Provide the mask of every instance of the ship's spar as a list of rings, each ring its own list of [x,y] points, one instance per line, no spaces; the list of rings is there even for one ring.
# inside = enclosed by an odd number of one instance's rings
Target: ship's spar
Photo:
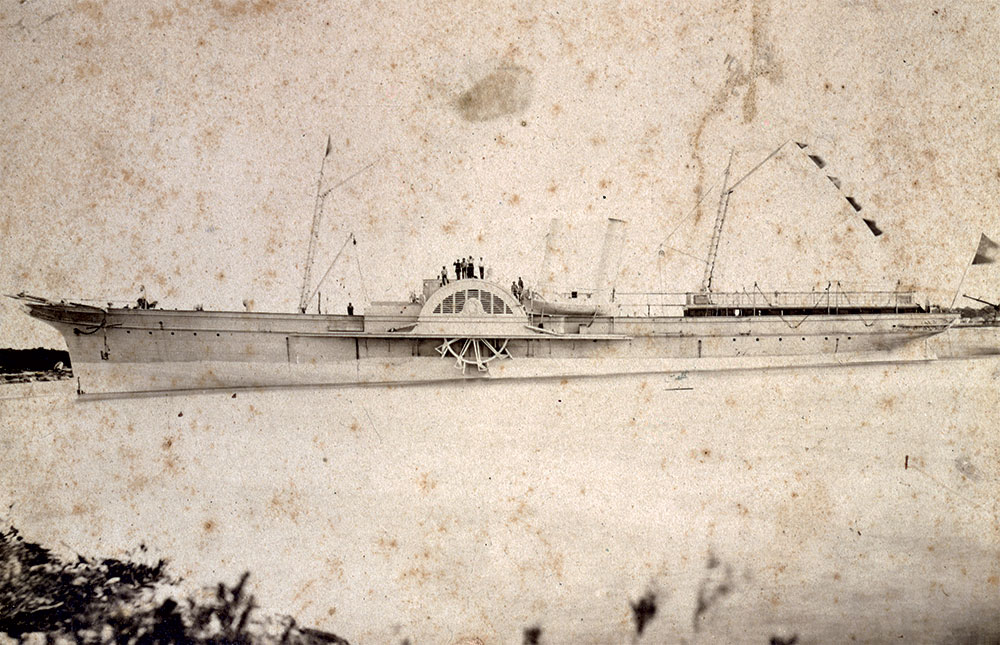
[[[791,141],[789,140],[781,144],[766,157],[730,186],[729,179],[733,156],[732,151],[724,173],[722,188],[707,259],[705,272],[700,293],[707,294],[712,292],[712,280],[718,252],[719,245],[727,211],[730,197],[736,188],[776,156]],[[796,147],[804,154],[821,170],[828,164],[818,155],[806,153],[807,144],[796,142]],[[871,218],[862,218],[871,233],[876,237],[880,236],[882,232]],[[844,195],[844,200],[859,214],[862,209],[857,200],[851,196]],[[826,178],[840,191],[841,183],[840,179],[827,173]]]
[[[721,194],[716,218],[710,243],[708,260],[706,266],[705,274],[702,285],[702,291],[706,293],[711,291],[713,273],[721,234],[729,199],[733,189],[728,188],[728,184],[733,155],[733,152],[731,152],[724,174]]]
[[[300,313],[305,313],[311,300],[318,292],[323,283],[327,278],[349,242],[356,246],[357,242],[354,232],[350,233],[317,285],[310,291],[312,271],[319,239],[319,228],[323,217],[325,200],[327,196],[335,190],[366,171],[377,163],[378,158],[324,191],[323,184],[326,163],[332,152],[332,141],[329,135],[322,160],[317,183],[316,198],[313,215],[310,236],[298,309]],[[360,262],[358,268],[360,276]]]

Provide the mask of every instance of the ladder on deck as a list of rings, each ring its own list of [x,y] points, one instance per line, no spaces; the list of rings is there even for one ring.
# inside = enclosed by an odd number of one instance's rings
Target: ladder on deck
[[[719,243],[726,213],[729,199],[732,189],[728,187],[731,165],[733,156],[732,151],[725,171],[717,214],[710,243],[709,254],[701,291],[708,294],[711,290],[713,273],[717,255]]]

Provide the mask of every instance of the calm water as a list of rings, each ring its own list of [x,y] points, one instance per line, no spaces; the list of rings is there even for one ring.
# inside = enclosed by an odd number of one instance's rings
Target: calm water
[[[767,642],[773,634],[809,643],[849,640],[946,642],[1000,633],[1000,562],[998,400],[1000,361],[981,360],[915,365],[693,375],[686,379],[636,377],[613,380],[248,392],[77,402],[63,383],[36,397],[0,399],[0,503],[28,538],[65,550],[121,557],[147,545],[146,558],[166,557],[191,586],[235,579],[248,568],[260,604],[359,643],[451,643],[478,636],[485,643],[520,643],[525,627],[541,627],[543,643],[631,642],[635,634],[629,602],[655,592],[657,612],[640,642]]]

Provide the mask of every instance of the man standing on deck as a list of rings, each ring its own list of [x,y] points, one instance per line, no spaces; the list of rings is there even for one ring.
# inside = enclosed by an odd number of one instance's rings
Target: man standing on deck
[[[453,263],[453,264],[455,270],[456,280],[461,279],[461,261],[457,259]]]
[[[485,268],[482,257],[480,257],[479,260],[479,276],[481,280],[485,279]]]
[[[446,286],[449,282],[446,267],[442,265],[442,269],[440,277],[441,279],[441,286]]]

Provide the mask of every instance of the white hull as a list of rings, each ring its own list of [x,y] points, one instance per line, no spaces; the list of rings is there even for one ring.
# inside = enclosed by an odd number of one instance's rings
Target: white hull
[[[361,317],[156,310],[107,310],[39,301],[31,303],[31,313],[57,328],[65,338],[81,394],[184,391],[235,388],[435,383],[458,380],[488,380],[589,377],[647,373],[678,374],[699,371],[738,370],[932,360],[937,357],[972,357],[1000,352],[1000,326],[962,324],[954,313],[888,313],[865,316],[817,314],[793,319],[778,316],[620,317],[563,321],[564,332],[554,325],[542,329],[512,321],[494,323],[443,315],[440,322],[403,325],[408,319],[394,315]],[[489,361],[463,362],[445,348],[468,347],[471,341],[504,348]]]
[[[82,394],[157,393],[227,389],[365,385],[377,384],[394,386],[471,381],[501,381],[531,379],[566,379],[608,376],[652,374],[673,375],[680,380],[695,372],[783,369],[802,367],[829,367],[865,364],[928,361],[938,358],[928,343],[920,342],[899,350],[884,352],[848,352],[825,355],[804,355],[694,358],[621,358],[587,359],[563,358],[503,359],[486,372],[458,366],[454,360],[421,357],[388,361],[367,359],[348,362],[310,365],[266,362],[198,361],[143,363],[82,363],[74,368]]]

